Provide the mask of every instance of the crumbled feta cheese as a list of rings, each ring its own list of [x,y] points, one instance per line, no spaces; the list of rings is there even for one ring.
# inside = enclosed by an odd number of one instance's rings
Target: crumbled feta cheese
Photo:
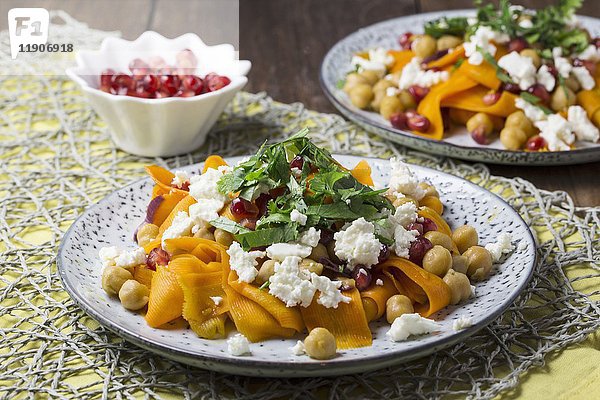
[[[581,86],[584,90],[592,90],[595,86],[595,81],[594,79],[586,67],[579,66],[572,68],[572,72],[575,77],[579,82]]]
[[[384,75],[387,69],[385,64],[380,62],[373,61],[362,57],[357,56],[353,56],[351,60],[351,64],[352,68],[356,68],[360,72],[367,70],[373,71],[377,73],[382,76]]]
[[[462,316],[453,321],[453,330],[458,331],[465,329],[472,326],[473,324],[472,319],[469,317]]]
[[[306,258],[311,254],[312,250],[310,246],[298,243],[275,243],[266,248],[266,252],[267,256],[272,259],[278,261],[283,261],[286,257],[293,256],[302,258]]]
[[[520,241],[517,248],[518,251],[521,252],[527,249],[527,243],[524,241]]]
[[[526,18],[519,21],[519,25],[520,27],[525,29],[529,29],[533,27],[533,24],[531,20]]]
[[[550,151],[559,151],[570,150],[570,145],[574,143],[575,139],[575,136],[572,131],[571,126],[568,121],[558,114],[549,114],[547,121],[539,121],[534,124],[540,131],[540,136],[545,140]]]
[[[592,61],[595,62],[599,62],[600,60],[600,49],[595,46],[593,43],[588,46],[576,57],[582,60]]]
[[[580,106],[570,106],[568,110],[568,116],[567,118],[572,127],[577,139],[582,141],[597,142],[600,137],[600,131],[589,119],[584,109]]]
[[[489,243],[484,246],[490,253],[492,257],[492,261],[495,263],[499,261],[503,254],[511,253],[514,249],[514,247],[511,243],[511,239],[512,241],[511,234],[503,233],[498,236],[497,242],[493,243]]]
[[[325,276],[320,276],[314,273],[311,273],[311,280],[314,286],[320,293],[320,295],[317,300],[317,303],[322,305],[327,308],[337,308],[339,303],[342,302],[347,303],[351,301],[351,298],[343,295],[340,290],[342,283],[341,281],[333,281]]]
[[[190,236],[192,229],[196,224],[196,220],[190,217],[187,212],[181,211],[176,214],[171,224],[164,232],[162,236],[162,242],[164,247],[165,240],[170,239],[186,236]]]
[[[470,285],[471,291],[470,299],[471,298],[477,297],[476,296],[476,287],[474,285]]]
[[[218,182],[223,175],[223,173],[229,171],[229,167],[220,167],[217,169],[209,168],[206,172],[200,175],[195,175],[190,178],[189,194],[198,201],[205,199],[221,200],[224,204],[228,199],[227,195],[220,193],[217,186]]]
[[[471,65],[479,65],[484,61],[483,53],[490,53],[492,56],[496,54],[497,48],[492,42],[492,41],[498,44],[506,43],[510,40],[509,36],[503,33],[493,31],[490,27],[484,26],[480,26],[463,45],[465,50],[465,54],[468,58]]]
[[[394,244],[391,249],[396,253],[397,256],[407,258],[409,257],[409,250],[412,242],[416,240],[417,236],[419,236],[419,232],[416,230],[406,230],[402,225],[397,225],[394,232]]]
[[[566,58],[562,56],[562,48],[558,47],[552,48],[552,53],[556,70],[563,78],[568,78],[571,72],[572,68],[570,61]]]
[[[389,217],[390,221],[395,225],[400,225],[404,227],[411,223],[415,222],[417,218],[417,209],[416,205],[412,202],[408,202],[397,206],[394,214]]]
[[[522,90],[526,90],[535,83],[536,73],[536,69],[534,64],[532,58],[525,56],[521,56],[518,52],[514,51],[502,57],[498,61],[498,65],[507,72],[515,83],[517,83]]]
[[[419,182],[410,169],[408,165],[401,160],[393,156],[390,160],[390,168],[391,166],[389,186],[391,192],[401,193],[407,196],[410,196],[418,201],[422,199],[425,195],[425,191],[419,186]]]
[[[301,233],[298,239],[298,241],[300,244],[312,247],[316,247],[319,243],[321,235],[321,231],[311,226],[309,229]]]
[[[302,259],[296,256],[288,256],[282,261],[275,264],[274,269],[274,273],[269,279],[269,293],[278,298],[285,303],[287,307],[292,307],[299,304],[304,307],[308,307],[311,303],[317,289],[310,280],[310,274],[306,271],[300,269],[299,264]]]
[[[298,340],[296,344],[293,346],[289,348],[293,355],[298,356],[304,355],[306,352],[304,343],[300,340]]]
[[[304,214],[295,209],[293,210],[292,210],[290,214],[290,218],[292,222],[297,222],[302,226],[306,225],[307,219],[308,217]]]
[[[538,107],[530,103],[519,97],[515,99],[515,106],[523,111],[527,118],[534,123],[539,121],[543,121],[547,119],[546,114]]]
[[[554,88],[556,84],[556,80],[550,72],[549,67],[545,64],[538,69],[536,77],[538,82],[548,91],[551,92]]]
[[[449,73],[445,71],[423,70],[421,66],[421,59],[417,57],[413,57],[411,60],[402,70],[398,85],[401,90],[407,89],[411,86],[416,85],[423,87],[429,87],[449,79]]]
[[[190,178],[189,177],[188,173],[185,171],[180,170],[176,170],[174,173],[175,176],[172,180],[171,185],[172,185],[178,188],[183,188],[184,184],[189,183]]]
[[[232,270],[236,272],[238,276],[238,281],[251,283],[255,279],[258,274],[256,267],[258,264],[257,258],[265,257],[265,253],[261,251],[255,251],[245,252],[238,242],[233,242],[228,249],[227,253],[230,257],[229,263]]]
[[[384,47],[379,47],[374,49],[370,49],[368,52],[369,58],[370,61],[379,63],[383,64],[387,66],[391,66],[394,62],[394,58]]]
[[[398,95],[399,95],[400,91],[397,87],[389,87],[387,88],[386,89],[386,96],[390,97],[394,97]]]
[[[432,332],[439,329],[439,325],[433,320],[421,317],[418,313],[413,313],[411,314],[404,314],[394,320],[389,331],[385,334],[392,340],[396,342],[405,340],[412,335],[420,335]]]
[[[104,247],[99,250],[99,256],[104,267],[110,266],[114,266],[123,268],[127,268],[146,263],[146,255],[144,250],[141,246],[135,249],[121,249],[115,246],[110,246],[108,247]]]
[[[467,17],[467,24],[470,26],[477,24],[479,21],[477,17]]]
[[[222,303],[223,299],[221,296],[210,296],[211,300],[215,303],[216,306],[218,306]]]
[[[374,227],[373,223],[367,221],[363,217],[353,221],[351,225],[340,231],[334,234],[335,244],[334,249],[336,256],[342,260],[348,261],[350,265],[362,264],[368,267],[377,263],[381,247],[381,244],[374,234]]]
[[[227,343],[228,347],[228,351],[231,355],[238,356],[244,355],[246,354],[250,354],[249,342],[247,338],[239,333],[228,339]]]
[[[206,224],[202,222],[211,221],[219,217],[219,211],[223,208],[224,204],[222,200],[216,199],[200,199],[197,203],[190,205],[189,210],[188,209],[190,218],[195,219],[195,224],[202,226]]]
[[[375,283],[376,283],[377,286],[383,286],[384,284],[383,280],[381,279],[377,279]]]

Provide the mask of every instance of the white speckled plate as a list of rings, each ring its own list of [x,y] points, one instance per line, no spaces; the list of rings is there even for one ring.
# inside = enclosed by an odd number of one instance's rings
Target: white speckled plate
[[[101,288],[101,264],[97,255],[100,248],[108,245],[133,246],[132,237],[134,230],[143,219],[153,184],[150,179],[144,179],[118,190],[87,210],[71,227],[62,241],[58,256],[58,269],[65,288],[76,302],[90,315],[106,327],[135,344],[169,358],[203,368],[229,373],[260,376],[317,376],[349,374],[381,368],[423,356],[464,340],[499,316],[515,299],[530,279],[535,262],[535,242],[527,225],[511,207],[497,196],[461,178],[419,166],[412,166],[419,178],[428,180],[438,188],[445,207],[444,217],[454,229],[464,223],[475,226],[480,235],[480,243],[494,242],[501,232],[511,233],[517,249],[496,265],[489,279],[476,285],[476,297],[459,306],[450,306],[431,317],[439,321],[441,328],[438,332],[397,343],[391,342],[385,335],[390,326],[383,321],[371,324],[374,340],[372,347],[341,351],[337,357],[326,362],[313,360],[305,356],[293,356],[289,349],[297,339],[273,340],[251,344],[252,355],[237,357],[228,354],[226,340],[207,340],[199,338],[189,329],[160,330],[147,326],[141,314],[128,311],[122,307],[118,299],[109,297]],[[385,186],[388,181],[389,160],[370,159],[375,182]],[[457,332],[452,329],[453,322],[461,316],[471,317],[473,324],[470,328]],[[354,166],[361,158],[349,156],[335,156],[341,163],[349,167]],[[200,171],[200,165],[184,168],[190,172]],[[240,158],[231,158],[230,163],[235,164]]]
[[[550,165],[586,163],[600,160],[600,143],[577,142],[577,148],[569,151],[551,152],[537,152],[511,151],[504,149],[498,138],[488,146],[479,145],[473,141],[465,128],[456,128],[445,134],[444,139],[439,141],[418,136],[410,132],[396,129],[378,113],[361,110],[352,105],[348,97],[341,89],[337,88],[337,84],[350,69],[350,61],[354,53],[376,47],[399,49],[397,38],[405,32],[421,33],[424,22],[444,16],[461,16],[473,14],[475,10],[457,10],[415,15],[397,18],[381,22],[361,29],[349,35],[334,45],[326,55],[322,63],[320,73],[320,82],[325,94],[337,109],[345,116],[367,130],[390,140],[421,151],[473,161],[480,161],[500,164],[523,165]],[[590,32],[592,37],[600,36],[600,20],[595,18],[580,16],[579,20]]]

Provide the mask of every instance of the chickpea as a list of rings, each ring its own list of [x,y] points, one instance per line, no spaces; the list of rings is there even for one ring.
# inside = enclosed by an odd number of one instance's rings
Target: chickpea
[[[441,232],[437,231],[429,231],[424,234],[424,237],[428,239],[434,246],[440,246],[446,249],[452,253],[454,246],[452,239],[447,235]]]
[[[520,54],[522,56],[531,58],[534,65],[537,70],[541,65],[541,59],[536,50],[530,48],[526,48],[521,51]]]
[[[401,295],[394,295],[389,298],[386,303],[386,319],[388,323],[393,324],[394,320],[404,314],[409,314],[414,313],[414,308],[411,300],[407,296]]]
[[[550,105],[553,111],[559,112],[563,110],[576,103],[576,96],[574,92],[569,88],[565,86],[558,86],[553,93],[551,99]]]
[[[422,206],[426,206],[434,210],[439,215],[443,214],[443,205],[439,198],[434,196],[425,196],[419,201],[419,205]]]
[[[350,90],[349,96],[351,101],[353,105],[361,109],[365,109],[369,104],[373,98],[374,95],[371,86],[367,84],[358,84]]]
[[[102,276],[102,288],[110,295],[117,295],[123,284],[128,280],[134,279],[131,272],[123,268],[114,266],[109,266],[104,269]]]
[[[315,261],[319,262],[321,258],[328,258],[328,252],[326,246],[321,243],[318,244],[318,245],[314,247],[309,257],[311,259]]]
[[[309,272],[313,272],[318,275],[321,275],[323,271],[324,266],[320,263],[308,258],[306,258],[301,261],[300,266],[299,264],[300,269],[304,269],[308,271]]]
[[[480,246],[472,246],[462,254],[467,258],[468,267],[467,274],[473,281],[482,280],[488,276],[491,270],[492,264],[492,257],[488,250]]]
[[[527,136],[525,132],[521,129],[513,126],[509,126],[501,130],[500,135],[500,140],[503,145],[506,149],[515,151],[521,149],[527,140]]]
[[[274,269],[276,261],[269,259],[263,262],[261,266],[255,279],[255,282],[259,285],[261,285],[268,281],[271,276],[275,273]]]
[[[418,201],[417,201],[413,198],[409,196],[406,196],[402,197],[398,197],[400,198],[395,197],[392,201],[394,207],[398,207],[405,203],[412,202],[414,205],[418,207],[419,205]]]
[[[462,39],[456,36],[448,35],[442,35],[437,41],[437,50],[439,51],[448,49],[452,49],[458,46],[463,42]]]
[[[452,234],[452,239],[456,245],[458,249],[461,254],[465,252],[469,248],[478,244],[478,235],[476,230],[474,227],[467,225],[463,225],[455,230]]]
[[[215,241],[215,236],[209,229],[205,228],[200,228],[199,230],[194,233],[193,237],[198,238],[206,239],[208,240]]]
[[[382,100],[387,96],[387,91],[386,93],[387,88],[394,86],[392,82],[385,79],[378,81],[373,88],[374,97],[370,105],[373,110],[379,112]]]
[[[390,118],[390,116],[396,113],[403,111],[403,106],[401,102],[398,97],[394,96],[385,96],[382,100],[380,106],[380,113],[386,120]]]
[[[399,94],[399,98],[405,110],[411,110],[416,109],[417,105],[417,104],[413,96],[406,90],[402,90]]]
[[[490,135],[494,129],[494,125],[489,115],[480,112],[472,116],[466,123],[466,127],[469,132],[481,131],[486,136]]]
[[[449,286],[451,293],[451,299],[450,303],[454,305],[460,302],[468,299],[471,295],[471,288],[469,278],[464,274],[451,269],[446,274],[443,278],[443,281]]]
[[[441,277],[445,275],[448,270],[452,267],[452,257],[450,251],[444,247],[436,245],[426,252],[423,258],[422,264],[424,269],[429,272],[433,274]]]
[[[354,72],[352,73],[351,73],[346,76],[344,85],[343,90],[344,92],[349,93],[356,85],[361,84],[368,83],[367,79],[361,75],[355,72]]]
[[[373,90],[375,93],[380,92],[386,93],[387,88],[395,86],[393,82],[387,79],[381,79],[375,83],[373,87]]]
[[[415,55],[423,59],[428,57],[434,54],[437,49],[437,45],[436,41],[432,36],[428,35],[419,35],[412,43],[411,48]]]
[[[228,247],[232,244],[234,239],[232,234],[219,228],[216,228],[214,232],[214,237],[216,242],[227,247]]]
[[[311,330],[311,331],[304,341],[306,353],[312,358],[320,360],[332,359],[336,354],[336,350],[337,350],[335,338],[326,328],[318,327]]]
[[[524,131],[527,137],[531,137],[537,133],[537,130],[531,121],[525,116],[524,112],[519,110],[513,113],[508,116],[505,123],[505,127],[514,127],[519,128]]]
[[[360,71],[359,75],[366,79],[366,83],[372,86],[379,80],[381,76],[378,72],[370,70],[365,70],[361,72]]]
[[[425,191],[424,197],[425,196],[431,196],[439,198],[439,194],[436,188],[432,185],[426,182],[420,182],[418,186]]]
[[[571,74],[566,80],[565,78],[565,85],[575,93],[576,93],[581,90],[581,86],[578,80]]]
[[[457,272],[461,273],[466,274],[468,269],[468,260],[465,256],[456,254],[452,255],[452,269]]]
[[[131,279],[125,282],[120,289],[118,294],[122,305],[127,309],[132,310],[138,310],[145,306],[148,302],[149,298],[149,288],[135,280]]]
[[[143,247],[155,239],[158,235],[159,231],[159,227],[154,224],[148,223],[141,226],[138,230],[136,236],[138,244]]]

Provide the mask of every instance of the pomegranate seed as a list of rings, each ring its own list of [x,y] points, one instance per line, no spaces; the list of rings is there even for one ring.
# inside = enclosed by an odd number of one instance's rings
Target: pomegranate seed
[[[537,135],[533,136],[533,137],[529,138],[526,144],[526,148],[531,151],[538,151],[547,145],[545,141],[541,136]]]
[[[390,122],[393,127],[397,129],[406,129],[408,128],[407,121],[407,117],[405,113],[400,112],[394,114],[390,116]]]
[[[197,95],[202,93],[203,87],[204,89],[204,84],[203,80],[199,77],[194,75],[186,75],[182,80],[182,84],[184,88],[193,92]]]
[[[391,252],[389,248],[386,244],[381,244],[380,252],[378,258],[378,263],[381,263],[387,260],[390,256]]]
[[[171,97],[170,93],[166,91],[161,89],[161,90],[156,91],[154,94],[154,98],[158,98],[156,99]]]
[[[117,74],[113,76],[111,87],[111,93],[119,95],[125,95],[134,90],[135,91],[134,82],[131,76],[124,74]]]
[[[194,70],[197,66],[197,59],[193,52],[189,49],[185,49],[181,51],[176,55],[176,66],[180,68]]]
[[[478,127],[470,133],[472,139],[477,143],[481,145],[487,145],[489,142],[488,137],[485,133],[485,128],[483,127]]]
[[[548,71],[556,80],[558,77],[558,72],[554,65],[552,64],[546,64]]]
[[[333,239],[334,237],[334,233],[331,229],[323,228],[321,231],[319,243],[321,243],[325,245],[329,244]]]
[[[148,59],[148,64],[151,72],[157,74],[155,73],[159,73],[161,69],[167,66],[166,62],[162,57],[158,56],[153,56]]]
[[[496,103],[497,103],[501,96],[501,92],[494,91],[488,93],[483,96],[482,100],[485,105],[492,105]]]
[[[421,236],[416,238],[416,240],[411,243],[409,250],[409,260],[417,265],[421,265],[424,256],[427,251],[433,248],[433,244],[426,238]]]
[[[433,61],[435,61],[441,58],[447,54],[449,53],[450,49],[446,49],[444,50],[440,50],[436,52],[432,55],[423,59],[421,63],[422,63],[423,67],[425,68],[427,64]],[[441,70],[438,67],[437,70]]]
[[[411,113],[410,117],[407,112],[407,125],[409,129],[420,132],[427,132],[431,126],[430,122],[428,118],[422,115],[415,113]]]
[[[586,60],[582,60],[577,58],[573,60],[573,65],[576,67],[584,66],[592,76],[595,74],[596,69],[596,65],[597,64],[592,61]]]
[[[423,234],[428,232],[431,231],[437,231],[438,229],[437,225],[435,222],[428,218],[423,218],[423,222],[421,222],[421,223],[423,227]]]
[[[205,78],[205,80],[207,87],[210,92],[218,90],[226,86],[231,82],[229,78],[227,77],[214,74],[208,74]]]
[[[421,223],[415,222],[411,223],[405,228],[408,230],[415,230],[419,232],[419,235],[422,235],[424,232],[424,227]]]
[[[300,155],[298,155],[294,157],[290,163],[290,168],[296,168],[300,170],[302,170],[304,164],[304,160],[302,156]]]
[[[416,103],[420,103],[423,98],[429,93],[430,89],[416,85],[413,85],[408,88],[408,92],[411,94],[414,99]]]
[[[234,216],[240,219],[254,217],[258,215],[259,211],[258,207],[249,201],[240,197],[233,199],[230,205],[230,210]]]
[[[170,255],[164,250],[160,248],[156,248],[151,250],[146,259],[146,266],[151,270],[155,271],[157,265],[165,266],[169,263],[170,259]]]
[[[414,34],[410,32],[406,32],[399,36],[398,42],[402,49],[406,50],[410,50],[413,35]]]
[[[534,95],[540,99],[542,103],[548,103],[550,100],[550,95],[546,88],[543,85],[539,84],[535,84],[528,88],[527,92],[528,92]]]
[[[257,219],[255,218],[245,218],[240,221],[240,225],[241,225],[246,228],[251,230],[255,230],[256,229]]]
[[[524,49],[529,47],[529,45],[527,41],[523,38],[519,37],[511,40],[508,45],[508,51],[509,53],[514,51],[519,52],[520,52]]]
[[[370,284],[372,279],[372,275],[370,271],[362,264],[358,264],[353,268],[351,275],[355,282],[356,287],[359,291],[363,291],[367,289]]]
[[[137,59],[134,59],[130,62],[128,67],[130,71],[131,71],[133,75],[144,75],[148,73],[149,71],[149,65],[145,62],[139,58],[135,58]]]
[[[179,77],[175,75],[162,75],[160,78],[161,87],[162,91],[168,93],[172,96],[176,94],[179,91],[180,81]]]
[[[111,69],[106,69],[101,73],[100,78],[100,84],[101,88],[110,88],[112,80],[112,78],[115,73],[115,71]]]
[[[502,89],[505,91],[515,94],[519,94],[521,91],[520,87],[516,84],[512,83],[503,83]]]
[[[143,87],[146,92],[153,94],[158,90],[160,86],[160,82],[158,78],[154,75],[144,75],[142,80],[141,81]]]

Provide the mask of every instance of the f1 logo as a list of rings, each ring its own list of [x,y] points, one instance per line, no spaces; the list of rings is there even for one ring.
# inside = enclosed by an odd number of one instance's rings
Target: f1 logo
[[[9,34],[10,38],[11,54],[12,59],[15,59],[22,45],[33,44],[41,45],[47,43],[48,38],[49,18],[49,14],[47,10],[43,8],[12,8],[8,13]]]

